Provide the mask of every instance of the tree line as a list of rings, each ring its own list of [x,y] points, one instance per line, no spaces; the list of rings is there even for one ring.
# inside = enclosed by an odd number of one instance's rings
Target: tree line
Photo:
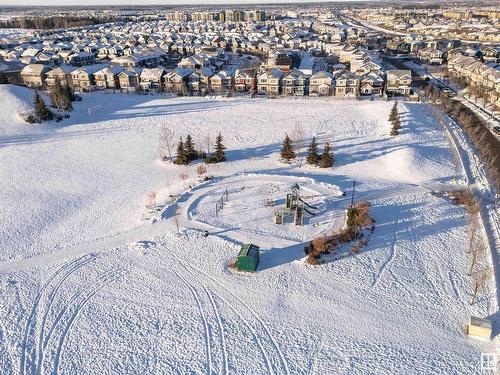
[[[332,166],[334,161],[331,149],[330,143],[328,142],[325,143],[322,153],[319,153],[317,140],[316,137],[313,137],[307,149],[306,164],[318,166],[321,168],[327,168]],[[300,147],[298,143],[295,148],[291,139],[288,134],[286,134],[283,143],[280,154],[282,161],[288,163],[297,157],[297,153],[295,149],[299,149]]]
[[[66,112],[63,114],[56,114],[51,110],[49,108],[36,89],[33,100],[34,111],[25,118],[26,123],[39,123],[56,119],[56,121],[61,121],[65,117],[69,117],[68,112],[73,109],[72,102],[77,99],[70,88],[61,84],[60,80],[56,78],[54,85],[49,91],[49,97],[51,102],[51,106],[59,112]]]
[[[459,101],[447,97],[439,90],[429,83],[423,90],[424,95],[432,102],[436,103],[440,103],[439,105],[455,122],[459,124],[464,131],[475,146],[478,151],[492,181],[493,185],[497,191],[500,190],[500,157],[498,157],[498,151],[500,143],[488,128],[487,124],[472,110]]]
[[[53,29],[77,27],[91,25],[120,21],[125,21],[122,18],[118,19],[111,17],[92,17],[70,16],[64,16],[46,17],[39,16],[35,17],[21,17],[0,21],[0,28],[10,28],[33,29],[38,29],[49,30]]]
[[[199,159],[203,159],[205,163],[209,164],[222,162],[227,160],[225,152],[226,147],[224,146],[222,134],[219,132],[215,140],[214,151],[213,153],[201,151],[196,149],[195,143],[189,133],[184,140],[181,136],[177,145],[175,158],[171,159],[173,163],[179,165],[187,165],[191,162]],[[162,157],[165,161],[167,159],[166,155]],[[163,142],[168,142],[164,139],[162,139]]]

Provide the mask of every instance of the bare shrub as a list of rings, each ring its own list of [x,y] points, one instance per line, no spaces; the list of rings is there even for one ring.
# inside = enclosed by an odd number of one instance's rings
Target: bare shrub
[[[302,164],[302,160],[300,157],[301,150],[304,144],[305,136],[305,131],[301,124],[297,122],[294,127],[290,134],[290,137],[295,144],[295,147],[297,155],[300,161],[301,166]]]
[[[493,268],[489,267],[487,268],[476,272],[472,274],[472,279],[473,283],[472,288],[472,294],[470,304],[472,305],[476,303],[478,298],[479,292],[483,292],[484,294],[488,294],[490,282],[493,277],[494,273],[493,272]]]
[[[469,269],[469,276],[473,274],[474,271],[477,266],[485,261],[487,254],[487,247],[484,240],[480,236],[475,236],[471,244],[469,251],[470,264]]]
[[[311,243],[311,247],[313,250],[312,252],[322,253],[326,251],[327,249],[327,243],[328,245],[327,238],[324,236],[312,240]]]
[[[308,264],[313,265],[320,265],[319,256],[313,256],[309,255],[306,260]]]
[[[347,224],[348,228],[351,228],[355,229],[371,227],[373,222],[371,217],[369,211],[370,204],[365,201],[358,202],[352,207],[348,209],[347,218]]]
[[[363,240],[359,240],[351,249],[352,253],[358,253],[367,245],[367,241]]]
[[[479,204],[475,198],[470,190],[457,190],[448,192],[448,194],[456,205],[464,206],[470,215],[476,215],[479,211]]]
[[[174,133],[169,127],[165,125],[160,128],[160,143],[159,147],[160,151],[160,157],[164,160],[168,160],[166,159],[172,160],[173,158],[172,152],[175,141],[175,137]]]
[[[196,170],[197,173],[200,177],[207,173],[207,168],[203,165],[199,165]]]
[[[351,241],[355,238],[356,234],[356,231],[351,228],[345,228],[336,233],[333,237],[333,241],[334,241],[336,245],[338,243],[343,244],[347,243]]]
[[[154,207],[154,206],[156,202],[157,193],[155,192],[150,192],[147,196],[146,207],[149,208]]]
[[[238,258],[234,257],[230,259],[228,263],[228,267],[232,269],[237,270],[237,259]]]
[[[185,188],[186,186],[186,182],[189,177],[189,175],[188,174],[184,172],[179,175],[179,177],[182,181]]]

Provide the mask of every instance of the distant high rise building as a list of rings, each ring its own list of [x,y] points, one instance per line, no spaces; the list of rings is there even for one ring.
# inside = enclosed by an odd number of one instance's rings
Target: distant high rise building
[[[235,20],[235,12],[232,10],[225,10],[224,13],[225,21],[228,22],[234,22]]]
[[[250,22],[255,21],[256,19],[256,11],[254,10],[248,10],[244,12],[244,20]]]
[[[265,11],[256,11],[256,15],[255,20],[258,21],[265,21],[266,19],[266,15]]]
[[[234,21],[236,22],[240,22],[244,20],[244,15],[242,11],[240,11],[236,10],[238,11],[234,11]]]

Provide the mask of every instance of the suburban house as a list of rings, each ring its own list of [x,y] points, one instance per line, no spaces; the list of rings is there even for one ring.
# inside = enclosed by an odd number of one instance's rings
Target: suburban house
[[[332,95],[333,91],[333,85],[334,79],[332,73],[324,71],[319,71],[310,77],[309,84],[309,95],[314,96],[328,96]]]
[[[161,56],[155,53],[150,53],[142,52],[144,53],[139,53],[131,55],[125,55],[117,57],[111,60],[111,64],[115,66],[121,66],[126,68],[139,67],[154,67],[158,65],[161,61]]]
[[[62,86],[68,86],[72,87],[71,72],[77,69],[73,66],[63,65],[51,70],[46,73],[46,84],[48,87],[52,87],[58,78]]]
[[[347,71],[343,71],[335,74],[335,96],[343,97],[350,96],[359,96],[359,80],[355,74],[351,72]]]
[[[91,52],[75,52],[70,54],[67,58],[67,63],[68,63],[74,66],[81,66],[90,65],[94,64],[95,60],[95,54]]]
[[[258,94],[266,94],[270,96],[279,96],[282,83],[282,78],[283,74],[281,70],[277,68],[275,68],[264,72],[259,75],[257,79],[257,88]]]
[[[210,88],[212,92],[219,93],[226,93],[231,91],[233,84],[233,79],[231,75],[226,71],[221,71],[214,75],[210,79]]]
[[[188,57],[183,58],[178,64],[178,67],[183,68],[199,69],[204,67],[208,67],[212,66],[215,62],[214,57],[208,55],[203,53],[199,53]]]
[[[192,72],[188,77],[188,88],[189,92],[193,95],[202,95],[208,93],[210,89],[210,79],[214,74],[212,70],[208,68],[203,68]]]
[[[93,91],[95,82],[94,79],[94,74],[100,67],[81,67],[74,70],[70,73],[72,85],[73,85],[73,89],[77,92],[88,92]]]
[[[500,61],[500,47],[486,46],[482,47],[481,46],[481,51],[483,60],[486,62],[492,62],[496,63]]]
[[[418,58],[431,64],[434,64],[439,65],[443,64],[444,58],[444,52],[436,48],[423,48],[425,49],[420,49],[417,53]]]
[[[97,89],[116,89],[120,88],[119,79],[118,75],[125,69],[119,67],[115,67],[107,67],[100,70],[94,73],[94,77],[95,85]]]
[[[140,69],[125,69],[118,74],[118,80],[121,93],[122,92],[136,92],[139,88],[139,75],[141,71]]]
[[[383,76],[379,74],[374,72],[370,72],[360,78],[360,91],[361,95],[377,95],[381,96],[383,93],[384,84],[384,80]]]
[[[51,70],[48,66],[41,64],[29,64],[24,67],[21,73],[22,80],[25,86],[33,88],[41,88],[45,87],[46,73]]]
[[[253,69],[242,69],[236,71],[235,76],[235,90],[238,92],[253,92],[256,88],[256,71]]]
[[[194,71],[190,68],[177,68],[167,73],[164,77],[164,91],[169,93],[186,94],[188,91],[188,79],[189,75]]]
[[[24,84],[21,76],[21,72],[24,67],[18,63],[2,61],[0,59],[0,84]]]
[[[282,92],[284,96],[304,96],[306,93],[306,84],[307,78],[305,73],[300,70],[295,68],[284,74],[282,80]]]
[[[166,73],[165,69],[160,67],[161,68],[144,68],[141,73],[139,77],[140,77],[140,87],[142,91],[149,92],[162,92],[162,87],[163,77]]]
[[[388,94],[399,95],[409,95],[411,90],[412,78],[411,70],[388,70],[386,73],[387,83],[386,87],[386,91]]]

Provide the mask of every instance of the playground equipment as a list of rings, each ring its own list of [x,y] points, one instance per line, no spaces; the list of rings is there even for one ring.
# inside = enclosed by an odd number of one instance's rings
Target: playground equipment
[[[284,211],[277,211],[279,212],[275,212],[275,223],[280,225],[283,224],[284,218]]]
[[[306,213],[311,216],[314,216],[315,214],[314,210],[317,210],[318,208],[309,204],[302,199],[300,195],[300,186],[297,184],[293,184],[291,193],[288,193],[286,197],[286,203],[285,205],[288,212],[293,218],[294,225],[303,225],[304,221],[304,214]],[[283,224],[285,211],[279,211],[275,213],[275,224]]]
[[[216,217],[218,217],[220,211],[222,211],[224,207],[224,199],[227,203],[228,199],[228,190],[226,189],[225,191],[216,203],[216,208],[215,206],[216,212]]]

